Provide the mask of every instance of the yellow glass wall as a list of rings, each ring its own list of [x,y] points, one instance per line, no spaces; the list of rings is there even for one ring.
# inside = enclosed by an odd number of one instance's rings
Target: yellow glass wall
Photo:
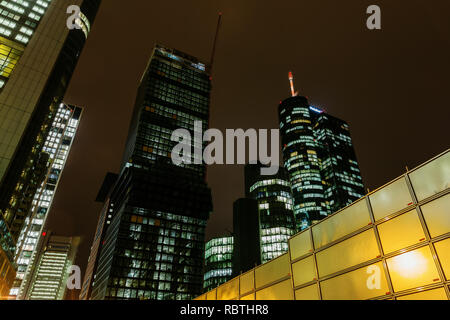
[[[13,266],[0,246],[0,300],[3,300],[8,299],[10,289],[11,289],[16,274],[15,270]]]
[[[346,208],[339,211],[289,239],[289,252],[236,278],[217,288],[217,299],[264,300],[351,300],[374,299],[420,300],[433,299],[437,300],[450,299],[450,149],[442,154],[363,198]],[[214,291],[197,299],[202,300],[216,297]]]

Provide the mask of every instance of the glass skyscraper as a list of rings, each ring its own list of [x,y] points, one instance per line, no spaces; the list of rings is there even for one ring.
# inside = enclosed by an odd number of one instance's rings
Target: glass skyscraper
[[[306,97],[300,96],[293,96],[283,101],[279,106],[279,115],[283,157],[285,166],[288,171],[294,200],[294,212],[298,230],[302,230],[315,222],[344,207],[365,194],[361,176],[350,136],[348,124],[341,120],[326,114],[323,110],[310,105]]]
[[[296,233],[296,228],[293,210],[293,201],[288,173],[285,168],[281,167],[276,175],[268,176],[264,176],[260,174],[262,165],[258,164],[249,164],[245,166],[245,179],[246,197],[254,199],[258,201],[260,244],[261,262],[264,263],[275,258],[288,251],[288,238]]]
[[[110,194],[111,220],[104,225],[105,235],[100,250],[91,299],[190,299],[202,292],[203,276],[205,227],[212,208],[211,192],[206,183],[206,165],[184,164],[176,165],[172,163],[172,149],[179,142],[171,141],[172,132],[178,128],[187,129],[194,137],[194,121],[201,121],[204,131],[208,126],[211,83],[208,66],[196,58],[176,50],[156,45],[146,71],[142,78],[133,115],[120,176]],[[199,149],[206,145],[201,143],[190,146]]]
[[[97,0],[56,1],[52,0],[44,0],[10,1],[0,1],[0,246],[13,264],[17,242],[34,204],[35,197],[45,178],[50,166],[51,158],[46,146],[47,137],[52,136],[52,127],[67,88],[101,1]],[[78,21],[82,28],[70,31],[67,27],[67,7],[72,4],[79,4],[83,13]]]
[[[16,296],[21,285],[22,279],[27,278],[25,274],[33,252],[35,249],[47,217],[63,170],[70,151],[71,146],[77,130],[82,112],[82,108],[60,104],[49,133],[45,140],[43,151],[47,153],[49,157],[49,166],[43,182],[34,195],[31,210],[26,219],[18,240],[15,257],[15,261],[18,267],[15,283],[10,293],[11,296]]]
[[[234,238],[230,236],[228,237],[220,237],[214,238],[207,242],[205,246],[205,270],[203,286],[204,290],[208,291],[231,279],[232,275],[233,251]]]

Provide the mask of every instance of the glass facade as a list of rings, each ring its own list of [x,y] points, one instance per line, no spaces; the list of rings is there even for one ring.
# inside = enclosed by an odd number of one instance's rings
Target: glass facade
[[[193,136],[199,133],[194,126],[194,121],[201,121],[203,129],[207,129],[209,117],[209,96],[211,87],[208,67],[193,57],[176,50],[157,45],[154,51],[140,85],[130,129],[120,176],[111,193],[111,220],[105,224],[104,238],[100,250],[91,299],[136,299],[180,300],[190,299],[203,291],[204,242],[206,222],[212,209],[211,192],[206,183],[206,166],[191,164],[173,165],[171,152],[177,142],[171,140],[172,131],[185,128]],[[193,138],[191,148],[203,150],[203,143],[197,144]]]
[[[253,199],[257,200],[258,203],[261,262],[264,263],[279,256],[288,251],[288,239],[294,234],[296,229],[293,211],[293,200],[287,171],[283,168],[279,168],[278,173],[272,176],[262,176],[260,173],[261,165],[257,164],[247,164],[245,168],[246,196]]]
[[[4,300],[9,299],[9,291],[13,283],[16,274],[15,270],[15,266],[11,263],[9,258],[0,246],[0,300]]]
[[[413,170],[294,236],[289,241],[289,252],[232,280],[245,290],[229,290],[226,297],[231,299],[318,300],[354,300],[377,299],[415,300],[424,299],[450,299],[450,227],[448,223],[450,187],[450,149],[442,154]],[[218,288],[198,297],[197,300],[212,300],[219,299],[218,291],[223,289]],[[407,185],[406,190],[398,186]]]
[[[232,278],[233,247],[234,240],[233,237],[217,237],[219,238],[214,238],[207,242],[205,246],[205,270],[203,286],[204,290],[208,291],[226,282]]]
[[[361,176],[350,136],[348,124],[341,120],[327,114],[321,109],[311,106],[306,98],[301,96],[295,96],[282,101],[279,106],[279,116],[284,164],[289,174],[294,202],[294,212],[298,231],[301,230],[358,199],[365,194]]]
[[[32,206],[30,212],[26,218],[17,243],[15,258],[18,268],[14,285],[10,293],[11,296],[17,296],[32,254],[35,249],[40,237],[42,229],[47,217],[63,170],[70,151],[71,146],[77,130],[82,111],[81,108],[60,104],[55,117],[51,128],[45,140],[44,144],[43,151],[49,155],[48,168],[44,180],[33,196]]]

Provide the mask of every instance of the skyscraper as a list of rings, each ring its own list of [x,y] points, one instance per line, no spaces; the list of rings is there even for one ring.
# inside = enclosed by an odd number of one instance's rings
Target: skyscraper
[[[258,201],[259,222],[261,262],[264,263],[275,258],[288,251],[288,238],[296,233],[296,226],[293,211],[293,202],[291,188],[288,173],[284,167],[279,168],[278,173],[271,176],[261,175],[261,164],[249,164],[245,166],[245,187],[246,197],[254,199]]]
[[[53,1],[49,0],[12,1],[7,0],[0,2],[0,178],[0,241],[2,249],[12,264],[17,241],[23,229],[24,222],[30,213],[36,193],[43,183],[50,165],[50,155],[44,150],[46,138],[51,134],[52,125],[55,119],[91,26],[100,4],[100,0]],[[67,14],[67,6],[77,4],[81,6],[82,13],[77,21],[83,28],[70,31],[66,26]]]
[[[45,139],[43,150],[48,156],[49,168],[45,174],[45,178],[41,185],[34,194],[29,195],[33,197],[31,210],[26,219],[21,231],[17,244],[15,258],[18,268],[14,285],[10,293],[11,297],[17,295],[23,278],[27,278],[25,274],[32,254],[39,239],[43,227],[51,207],[60,178],[70,151],[71,146],[76,133],[82,112],[81,108],[61,104],[59,107],[48,135]]]
[[[207,242],[205,246],[205,269],[203,287],[205,291],[209,291],[232,278],[233,248],[234,239],[231,235],[227,237],[216,237]]]
[[[92,290],[92,299],[190,299],[202,292],[204,252],[204,239],[206,223],[212,209],[211,193],[206,183],[206,166],[193,164],[173,165],[172,160],[172,149],[178,143],[170,140],[173,130],[182,128],[194,135],[194,121],[201,121],[203,130],[207,129],[209,117],[210,83],[209,67],[196,58],[176,50],[156,45],[139,88],[131,124],[120,176],[110,195],[111,221],[107,226],[95,275],[95,284]],[[196,144],[191,147],[202,149],[204,145]]]
[[[233,277],[234,277],[255,267],[256,266],[261,264],[260,241],[259,215],[258,208],[258,204],[257,200],[249,198],[242,198],[235,201],[233,205],[233,233],[234,237],[233,260]]]
[[[70,269],[75,258],[80,240],[78,237],[64,237],[53,235],[51,231],[44,231],[36,249],[32,257],[32,261],[26,274],[25,284],[21,289],[19,296],[20,300],[62,300],[67,291],[67,281]]]
[[[344,207],[365,194],[361,176],[349,132],[349,125],[341,120],[326,114],[322,109],[310,105],[306,97],[296,95],[293,89],[293,83],[291,78],[293,96],[280,103],[279,108],[279,116],[284,164],[289,174],[294,201],[294,213],[298,229],[302,230],[313,223]]]

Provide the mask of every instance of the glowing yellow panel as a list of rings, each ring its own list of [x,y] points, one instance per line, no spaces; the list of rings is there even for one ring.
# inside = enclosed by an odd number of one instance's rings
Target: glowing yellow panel
[[[254,285],[254,272],[253,270],[251,271],[241,275],[240,278],[240,295],[242,295],[251,291],[254,290],[255,286]]]
[[[239,294],[239,280],[240,279],[236,278],[234,279],[229,281],[222,285],[217,288],[217,300],[232,300],[238,298]]]
[[[429,290],[403,296],[397,298],[397,300],[448,300],[446,293],[444,288],[439,288],[437,289]]]
[[[285,277],[290,275],[290,263],[289,259],[288,254],[285,254],[271,261],[256,268],[255,271],[256,289],[281,279]]]
[[[256,300],[294,300],[292,287],[291,282],[291,280],[286,280],[282,282],[261,290],[256,292]]]
[[[309,282],[313,281],[316,277],[314,258],[315,257],[311,256],[294,263],[292,266],[294,285],[296,287]]]
[[[315,248],[318,249],[327,244],[339,239],[368,225],[371,221],[368,207],[365,200],[362,200],[355,203],[336,214],[317,224],[312,227]]]
[[[413,210],[379,225],[378,228],[383,249],[385,254],[393,252],[418,243],[425,240],[425,235],[417,213],[415,210]]]
[[[370,200],[374,215],[376,221],[401,210],[413,204],[410,193],[404,178],[401,178],[381,189],[370,196]]]
[[[289,239],[289,243],[291,254],[291,260],[294,260],[300,257],[312,252],[312,247],[310,235],[310,230],[308,229],[301,233],[292,237],[293,238]]]
[[[240,300],[255,300],[255,294],[253,293],[248,295],[247,295],[241,298]]]
[[[380,262],[370,266],[361,268],[351,272],[343,274],[325,281],[321,282],[322,300],[362,300],[371,299],[385,295],[390,294],[385,274],[382,263]]]
[[[206,300],[216,300],[216,295],[217,289],[213,289],[213,290],[208,292],[206,295]]]
[[[419,201],[423,200],[440,192],[450,187],[450,152],[448,152],[437,159],[416,170],[409,174],[410,179],[415,193]]]
[[[206,300],[206,294],[204,294],[194,299],[195,300]]]
[[[439,236],[446,233],[450,233],[450,221],[449,217],[450,207],[450,194],[447,195],[432,201],[422,206],[421,209],[425,219],[427,226],[432,238]]]
[[[322,277],[345,269],[376,258],[380,256],[380,254],[373,229],[369,229],[369,230],[354,236],[320,252],[316,256],[320,278]]]
[[[295,291],[295,299],[298,300],[319,300],[319,297],[318,288],[316,284],[314,284],[307,287],[299,289]]]
[[[450,238],[445,240],[435,243],[435,247],[440,263],[442,267],[447,280],[450,280]]]
[[[433,260],[430,249],[427,246],[422,248],[399,255],[387,260],[388,267],[395,292],[411,289],[434,283],[440,281],[436,266]]]

